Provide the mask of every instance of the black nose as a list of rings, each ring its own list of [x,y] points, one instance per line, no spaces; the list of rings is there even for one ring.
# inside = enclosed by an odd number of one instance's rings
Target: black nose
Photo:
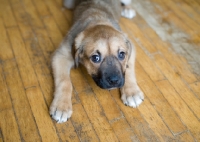
[[[114,75],[113,75],[111,76],[110,76],[106,78],[107,82],[111,85],[118,85],[119,84],[119,80],[120,80],[118,76]]]

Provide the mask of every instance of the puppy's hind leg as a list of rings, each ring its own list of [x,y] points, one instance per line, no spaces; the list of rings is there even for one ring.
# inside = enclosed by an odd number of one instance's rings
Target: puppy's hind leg
[[[63,5],[68,9],[74,9],[75,5],[75,0],[63,0]]]
[[[82,1],[80,0],[63,0],[63,5],[68,9],[74,9],[76,5],[80,2]]]
[[[127,5],[131,4],[131,0],[121,0],[121,3],[125,4],[123,5]]]
[[[55,51],[52,61],[52,66],[53,70],[55,87],[54,98],[51,104],[50,109],[50,113],[51,117],[57,121],[59,123],[65,122],[66,121],[71,117],[72,111],[71,95],[72,93],[72,86],[70,78],[70,71],[72,66],[74,66],[74,61],[71,52],[71,47],[64,41],[58,49],[59,50]]]
[[[134,9],[131,8],[130,3],[131,5],[131,0],[121,0],[122,6],[121,15],[126,18],[131,19],[134,17],[135,17],[136,13]]]

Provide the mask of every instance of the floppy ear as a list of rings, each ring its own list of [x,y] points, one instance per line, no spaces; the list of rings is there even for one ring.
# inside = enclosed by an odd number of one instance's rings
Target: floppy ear
[[[82,32],[79,34],[78,35],[75,39],[75,66],[78,67],[81,56],[83,53],[83,43],[82,42],[84,37],[84,33]]]
[[[132,50],[134,49],[133,45],[129,39],[126,39],[126,45],[128,49],[128,60],[129,60],[131,55],[133,51]]]

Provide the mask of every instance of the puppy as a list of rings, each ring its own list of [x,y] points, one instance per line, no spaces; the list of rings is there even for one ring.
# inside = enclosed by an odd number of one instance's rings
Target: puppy
[[[59,47],[55,52],[52,59],[52,64],[55,86],[54,98],[50,108],[50,114],[59,124],[66,121],[72,116],[72,104],[71,102],[72,86],[70,78],[70,71],[72,67],[78,67],[79,62],[84,65],[88,73],[99,87],[110,90],[116,88],[120,88],[121,94],[121,98],[124,104],[131,107],[136,107],[140,105],[144,98],[143,94],[136,82],[134,69],[135,59],[135,48],[125,34],[121,30],[118,21],[121,14],[127,18],[132,18],[134,15],[134,10],[125,7],[132,1],[128,0],[122,0],[123,4],[122,8],[119,0],[65,0],[64,4],[66,7],[71,9],[75,7],[74,16],[74,21],[73,25]]]

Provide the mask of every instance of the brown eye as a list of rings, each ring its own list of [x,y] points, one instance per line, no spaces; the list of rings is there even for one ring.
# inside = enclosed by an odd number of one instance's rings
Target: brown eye
[[[124,60],[125,56],[125,52],[122,51],[118,53],[118,59],[120,60]]]
[[[101,56],[98,54],[94,54],[96,55],[92,55],[91,58],[92,62],[97,63],[99,63],[101,60]]]

